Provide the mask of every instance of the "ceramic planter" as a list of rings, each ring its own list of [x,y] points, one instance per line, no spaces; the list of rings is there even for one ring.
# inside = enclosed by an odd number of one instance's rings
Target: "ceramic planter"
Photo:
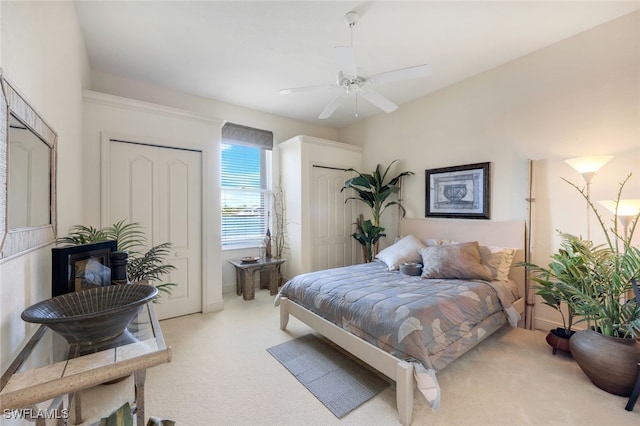
[[[640,344],[636,339],[628,338],[620,338],[605,336],[592,330],[583,330],[575,333],[570,340],[570,349],[573,357],[580,367],[594,385],[607,392],[627,398],[631,393],[635,384],[637,375],[637,366],[640,361]]]
[[[571,334],[566,334],[564,328],[557,328],[549,331],[545,339],[547,343],[551,346],[553,350],[552,353],[555,355],[558,350],[567,353],[571,353],[569,342],[570,342],[570,337],[576,332],[571,330]]]

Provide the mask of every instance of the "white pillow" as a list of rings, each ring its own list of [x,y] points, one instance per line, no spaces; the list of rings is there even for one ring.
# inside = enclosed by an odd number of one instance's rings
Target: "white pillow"
[[[481,262],[491,270],[492,277],[494,280],[507,281],[511,266],[517,250],[514,248],[494,246],[480,246]]]
[[[377,254],[376,258],[382,261],[387,265],[389,270],[397,270],[402,263],[411,262],[417,263],[422,260],[419,250],[425,245],[412,235],[408,235],[392,245],[384,249]]]

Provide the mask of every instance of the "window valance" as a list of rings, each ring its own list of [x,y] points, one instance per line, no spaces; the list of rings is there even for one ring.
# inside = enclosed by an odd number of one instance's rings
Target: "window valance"
[[[273,132],[241,125],[228,122],[222,126],[222,141],[228,143],[245,145],[268,150],[273,150]]]

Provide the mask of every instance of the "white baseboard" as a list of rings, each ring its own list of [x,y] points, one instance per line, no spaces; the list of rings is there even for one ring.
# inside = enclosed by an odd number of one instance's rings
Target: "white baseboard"
[[[211,304],[203,305],[202,309],[203,313],[208,313],[213,312],[220,311],[224,309],[224,304],[223,300],[218,301],[220,302],[216,302]]]
[[[552,321],[550,321],[546,319],[534,318],[534,328],[539,330],[546,331],[557,328],[558,327],[562,327],[562,325],[563,324]]]
[[[560,322],[549,321],[548,319],[534,318],[534,328],[540,330],[544,331],[548,331],[559,327],[563,327],[563,324]],[[572,329],[576,331],[586,329],[586,323],[580,323],[580,324],[572,326]]]

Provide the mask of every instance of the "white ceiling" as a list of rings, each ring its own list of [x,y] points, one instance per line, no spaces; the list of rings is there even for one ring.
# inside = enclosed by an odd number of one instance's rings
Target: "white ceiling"
[[[360,22],[355,26],[353,43],[359,67],[368,75],[426,63],[431,65],[433,73],[428,77],[376,86],[376,90],[398,105],[408,102],[608,21],[640,9],[640,1],[467,1],[384,1],[380,2],[324,1],[182,1],[79,1],[75,3],[92,69],[153,83],[177,90],[262,111],[337,128],[381,112],[362,99],[358,101],[358,119],[354,115],[356,108],[353,93],[330,119],[318,120],[318,115],[336,93],[331,90],[281,95],[279,89],[311,85],[335,84],[337,74],[334,46],[349,45],[350,35],[344,16],[350,9],[360,13]]]

